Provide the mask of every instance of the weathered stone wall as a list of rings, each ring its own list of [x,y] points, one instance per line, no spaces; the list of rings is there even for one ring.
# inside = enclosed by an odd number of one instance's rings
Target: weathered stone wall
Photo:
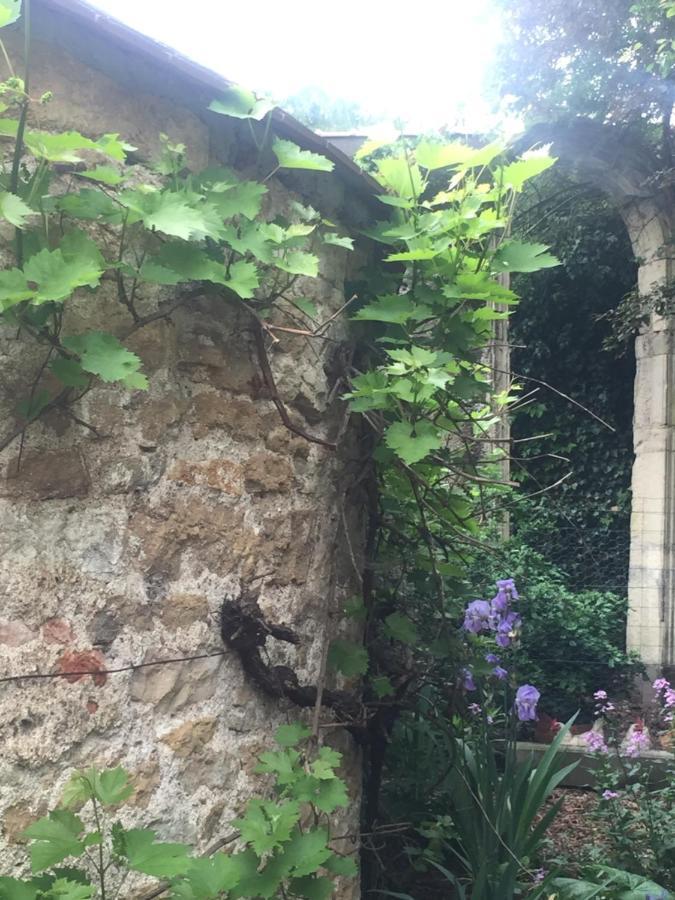
[[[221,301],[198,297],[180,310],[133,333],[125,342],[142,357],[150,383],[147,393],[98,384],[75,409],[96,433],[55,411],[27,432],[20,459],[18,442],[0,454],[0,675],[115,667],[220,651],[219,610],[224,598],[237,598],[246,587],[259,591],[259,603],[269,620],[294,627],[303,639],[297,649],[267,641],[272,657],[295,667],[302,680],[316,682],[328,641],[338,628],[342,603],[357,588],[362,544],[361,499],[356,484],[362,475],[355,432],[336,396],[346,328],[338,316],[322,342],[284,334],[270,351],[270,363],[292,418],[306,430],[339,443],[337,453],[293,435],[283,425],[261,378],[248,315]],[[276,725],[299,718],[296,708],[267,699],[245,678],[238,659],[228,652],[221,656],[110,674],[0,684],[0,824],[3,874],[24,858],[19,834],[29,822],[57,802],[64,783],[75,766],[124,764],[133,774],[136,787],[129,816],[169,838],[195,842],[201,848],[224,834],[246,798],[263,786],[253,771],[257,755],[269,744]],[[224,120],[211,130],[194,112],[138,88],[132,97],[109,77],[46,43],[36,55],[35,92],[49,88],[56,95],[43,124],[76,128],[91,136],[117,130],[150,156],[160,130],[185,143],[195,166],[218,159],[246,166],[248,148]],[[7,327],[0,332],[0,404],[4,434],[15,426],[14,411],[43,358]],[[334,221],[358,217],[337,175],[321,175],[286,186],[272,181],[266,202],[269,215],[284,209],[293,198],[312,203]],[[318,279],[301,279],[293,289],[313,301],[326,318],[345,304],[344,280],[355,257],[339,247],[325,247]],[[99,326],[126,336],[132,323],[108,287],[101,288],[96,304],[85,294],[74,303],[66,329]],[[351,738],[333,729],[330,738],[343,752],[354,805],[344,814],[342,833],[358,822],[359,758]],[[160,289],[145,299],[144,312],[169,307],[174,289]]]

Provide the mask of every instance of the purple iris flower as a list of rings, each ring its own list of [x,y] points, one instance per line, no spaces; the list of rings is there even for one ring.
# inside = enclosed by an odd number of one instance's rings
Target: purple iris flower
[[[510,593],[511,598],[515,600],[519,600],[519,595],[514,582],[514,578],[507,578],[509,579],[497,580],[497,586],[498,590]]]
[[[469,603],[465,611],[465,617],[463,625],[464,630],[477,634],[489,628],[491,613],[491,608],[489,603],[484,600],[476,600]]]
[[[515,634],[521,623],[521,618],[516,612],[509,612],[504,617],[497,627],[497,632],[495,638],[498,645],[504,648],[509,647]]]
[[[497,666],[492,670],[492,674],[499,680],[505,680],[508,676],[508,671],[501,666]]]
[[[485,656],[485,660],[491,665],[497,665],[501,662],[500,657],[492,653],[487,653]]]
[[[536,720],[537,716],[536,712],[537,704],[540,698],[540,692],[532,685],[526,684],[519,687],[516,694],[515,704],[518,717],[520,721],[532,721]]]
[[[476,690],[476,686],[473,678],[473,674],[469,669],[465,668],[462,673],[463,677],[463,684],[464,690],[471,692]]]

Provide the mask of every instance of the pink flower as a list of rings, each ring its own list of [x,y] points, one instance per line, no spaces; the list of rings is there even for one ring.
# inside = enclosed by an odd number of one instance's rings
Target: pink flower
[[[617,799],[620,795],[618,792],[610,790],[605,790],[602,794],[602,799],[607,801]]]
[[[609,752],[602,733],[598,731],[590,731],[583,734],[583,738],[586,743],[589,752],[606,754]]]
[[[670,684],[667,679],[663,678],[659,678],[654,681],[652,686],[654,691],[657,693],[670,689]]]
[[[597,690],[593,695],[595,700],[598,701],[602,700],[606,700],[608,696],[605,690]]]

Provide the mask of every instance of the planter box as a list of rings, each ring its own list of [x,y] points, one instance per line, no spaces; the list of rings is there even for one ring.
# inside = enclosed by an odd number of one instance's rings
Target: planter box
[[[597,787],[595,774],[601,761],[596,756],[574,747],[563,747],[558,754],[562,766],[578,761],[577,767],[563,782],[563,786],[586,788],[593,788]],[[640,753],[640,760],[645,764],[649,772],[649,783],[655,787],[663,786],[667,779],[667,767],[675,758],[673,753],[663,750],[651,750]],[[530,742],[517,742],[517,757],[520,762],[532,754],[537,758],[541,758],[548,748],[548,745]],[[623,785],[626,781],[623,771],[617,759],[613,755],[612,760],[617,772],[617,785]],[[632,761],[627,759],[628,764]]]

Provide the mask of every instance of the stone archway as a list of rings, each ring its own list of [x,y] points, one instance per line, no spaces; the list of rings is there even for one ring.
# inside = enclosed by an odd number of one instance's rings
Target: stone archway
[[[637,651],[651,672],[675,669],[675,319],[654,316],[648,327],[636,338],[636,374],[634,390],[634,461],[632,473],[632,504],[630,534],[629,609],[627,629],[627,649]],[[638,288],[643,295],[671,281],[675,250],[671,246],[675,205],[671,194],[659,186],[655,177],[660,167],[648,148],[624,130],[581,120],[567,125],[538,126],[527,133],[524,143],[551,143],[552,153],[609,195],[624,219],[638,264]]]

